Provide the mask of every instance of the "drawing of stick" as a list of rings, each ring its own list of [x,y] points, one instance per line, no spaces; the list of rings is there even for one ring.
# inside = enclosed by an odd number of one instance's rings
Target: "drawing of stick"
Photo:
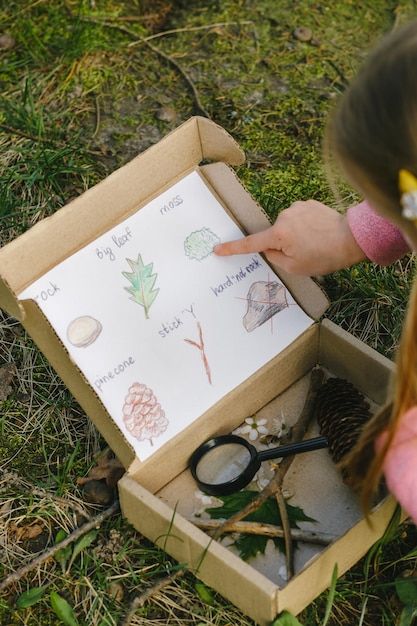
[[[200,351],[209,383],[212,384],[210,368],[208,362],[205,352],[204,342],[200,322],[197,322],[197,326],[199,334],[200,344],[190,339],[184,339],[185,342],[193,346],[197,347]]]

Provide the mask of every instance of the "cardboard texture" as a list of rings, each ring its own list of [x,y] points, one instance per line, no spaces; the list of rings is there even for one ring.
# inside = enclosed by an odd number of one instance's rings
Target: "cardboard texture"
[[[194,423],[145,461],[140,462],[93,390],[69,356],[44,315],[32,300],[20,300],[19,295],[25,288],[51,268],[123,220],[175,182],[196,168],[228,212],[246,233],[253,233],[268,228],[269,219],[242,186],[231,168],[244,162],[244,154],[234,140],[223,129],[204,118],[192,118],[161,141],[75,200],[0,250],[0,306],[21,322],[128,470],[119,485],[122,512],[133,525],[261,625],[269,624],[284,608],[296,615],[330,584],[335,563],[340,575],[361,558],[385,529],[396,506],[390,496],[378,504],[372,514],[372,527],[364,520],[356,498],[344,484],[327,451],[323,450],[297,457],[286,480],[294,501],[318,522],[305,525],[314,531],[330,533],[335,538],[328,546],[304,545],[296,549],[296,575],[289,581],[285,581],[283,555],[269,546],[265,556],[245,563],[228,543],[216,543],[190,520],[196,516],[196,487],[187,468],[190,455],[196,447],[211,436],[230,432],[255,413],[270,422],[283,411],[291,424],[301,409],[311,370],[319,362],[327,374],[348,379],[366,396],[375,408],[384,404],[394,368],[392,363],[327,320],[315,322],[293,343],[197,419]],[[273,267],[297,302],[316,321],[327,309],[327,300],[313,279],[289,275]]]

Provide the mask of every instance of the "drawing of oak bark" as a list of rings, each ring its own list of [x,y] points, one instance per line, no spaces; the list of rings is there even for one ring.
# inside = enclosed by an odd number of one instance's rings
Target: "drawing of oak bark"
[[[129,387],[122,410],[124,423],[132,436],[141,441],[149,439],[151,445],[153,445],[152,439],[160,435],[166,430],[169,423],[165,415],[152,390],[142,383],[136,382]]]
[[[246,313],[243,319],[243,324],[246,330],[250,332],[259,327],[277,313],[288,306],[286,295],[286,290],[283,285],[276,282],[270,282],[260,281],[252,284],[248,292],[247,299],[248,304]]]
[[[131,283],[131,287],[123,287],[130,295],[130,299],[143,307],[146,319],[149,319],[149,309],[158,294],[159,289],[153,289],[158,274],[152,274],[153,263],[144,266],[142,259],[141,254],[138,254],[137,262],[126,258],[133,272],[122,272],[123,276]]]
[[[208,361],[205,352],[205,348],[204,343],[201,326],[200,322],[197,322],[197,327],[199,334],[199,338],[200,344],[190,339],[184,339],[185,342],[199,349],[209,383],[212,384],[211,373]]]

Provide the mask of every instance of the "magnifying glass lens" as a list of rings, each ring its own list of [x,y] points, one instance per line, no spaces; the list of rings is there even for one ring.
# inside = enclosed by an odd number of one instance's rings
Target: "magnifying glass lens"
[[[228,443],[210,449],[199,459],[196,469],[196,474],[200,482],[212,485],[217,485],[230,482],[234,480],[245,472],[251,461],[251,456],[250,452],[246,447],[236,443]]]

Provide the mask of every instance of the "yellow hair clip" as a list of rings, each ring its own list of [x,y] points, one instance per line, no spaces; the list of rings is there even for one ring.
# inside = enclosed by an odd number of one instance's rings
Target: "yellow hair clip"
[[[399,172],[399,189],[401,194],[400,201],[403,208],[402,211],[402,216],[406,219],[412,221],[417,225],[417,178],[407,170],[401,169]]]

